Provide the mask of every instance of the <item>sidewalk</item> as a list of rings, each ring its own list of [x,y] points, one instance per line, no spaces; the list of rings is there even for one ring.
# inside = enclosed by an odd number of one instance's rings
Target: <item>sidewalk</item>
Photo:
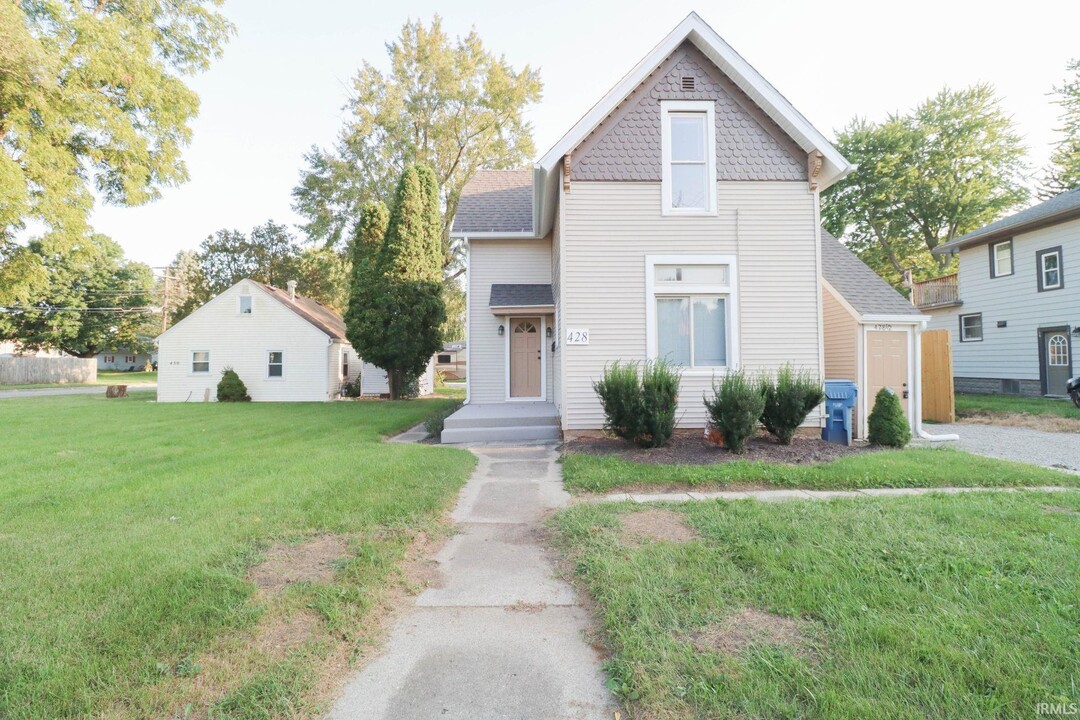
[[[90,386],[46,388],[19,390],[6,390],[0,391],[0,399],[6,399],[49,396],[82,395],[105,394],[107,386],[103,385]],[[137,383],[127,385],[129,391],[153,390],[157,388],[156,383]]]
[[[694,501],[754,499],[767,502],[776,502],[794,500],[827,500],[836,498],[922,495],[934,493],[954,494],[968,492],[1008,492],[1027,491],[1050,492],[1069,492],[1075,488],[1056,486],[1041,486],[1020,488],[974,487],[900,488],[886,488],[845,491],[835,490],[825,490],[821,491],[792,489],[705,492],[651,493],[617,493],[584,497],[583,502],[623,502],[628,501],[641,504],[655,502],[685,502]]]

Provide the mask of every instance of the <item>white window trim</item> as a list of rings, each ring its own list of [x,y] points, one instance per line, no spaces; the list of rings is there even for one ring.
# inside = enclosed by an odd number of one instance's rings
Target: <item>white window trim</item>
[[[1015,258],[1013,254],[1015,249],[1011,239],[992,244],[992,251],[993,273],[994,278],[1010,276],[1014,274],[1015,262]],[[1009,260],[1010,266],[1007,272],[1001,272],[998,263],[998,259],[997,248],[1004,245],[1008,245],[1010,250]]]
[[[264,357],[265,361],[265,378],[267,381],[276,382],[284,381],[285,377],[285,351],[278,349],[268,349],[265,353]],[[281,353],[281,366],[282,374],[279,376],[270,376],[270,353]]]
[[[960,324],[960,342],[981,342],[984,338],[984,328],[982,318],[982,312],[978,313],[971,313],[961,314],[959,322]],[[980,336],[976,337],[966,337],[966,327],[963,320],[968,317],[979,317]]]
[[[1062,286],[1062,272],[1061,267],[1062,263],[1061,258],[1062,252],[1057,249],[1040,254],[1040,271],[1042,275],[1042,290],[1049,290],[1060,289]],[[1046,259],[1053,257],[1057,259],[1057,282],[1049,285],[1046,281],[1047,268],[1046,267]]]
[[[656,310],[656,295],[685,296],[701,295],[716,296],[725,296],[727,315],[727,366],[689,367],[683,368],[682,376],[695,377],[708,377],[740,369],[740,341],[738,283],[738,273],[736,255],[647,255],[645,259],[646,283],[645,303],[646,307],[647,358],[655,361],[658,357],[658,344]],[[655,265],[728,265],[727,285],[687,285],[667,292],[665,288],[657,293],[655,278]]]
[[[1068,342],[1064,335],[1058,334],[1051,336],[1047,343],[1047,365],[1051,367],[1067,367],[1070,365],[1069,358],[1069,347]],[[1056,347],[1061,349],[1061,358],[1064,362],[1054,362],[1054,354],[1053,349]]]
[[[254,299],[253,295],[249,293],[237,295],[237,314],[241,316],[249,316],[254,314]],[[242,299],[245,297],[249,298],[251,302],[251,313],[244,313],[242,309]]]
[[[210,374],[212,369],[211,364],[211,355],[210,351],[201,350],[203,351],[191,351],[191,358],[189,366],[189,375],[194,375],[201,376]],[[195,355],[199,353],[205,353],[207,357],[207,371],[194,371]]]
[[[662,216],[715,216],[717,212],[717,181],[715,125],[715,103],[711,101],[661,101],[662,149]],[[671,113],[690,112],[704,113],[706,117],[706,144],[705,148],[706,160],[706,205],[705,209],[673,208],[671,201]]]

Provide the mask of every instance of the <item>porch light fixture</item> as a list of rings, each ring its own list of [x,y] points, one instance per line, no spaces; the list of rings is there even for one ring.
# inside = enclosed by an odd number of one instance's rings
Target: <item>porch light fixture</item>
[[[505,332],[505,327],[501,323],[498,327],[498,331],[497,331],[499,336],[503,336]]]
[[[546,337],[550,339],[554,334],[553,329],[554,328],[549,325],[546,329]]]

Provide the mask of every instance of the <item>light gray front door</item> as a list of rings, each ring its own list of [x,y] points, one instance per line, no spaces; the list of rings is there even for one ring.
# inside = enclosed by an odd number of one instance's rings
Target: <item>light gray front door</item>
[[[1045,391],[1047,395],[1055,395],[1062,396],[1066,394],[1066,384],[1071,375],[1071,347],[1067,330],[1048,330],[1042,332],[1042,346],[1040,355],[1043,363],[1043,375],[1046,382]]]

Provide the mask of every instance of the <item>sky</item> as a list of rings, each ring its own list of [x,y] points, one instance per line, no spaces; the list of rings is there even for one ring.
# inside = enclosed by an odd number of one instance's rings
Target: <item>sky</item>
[[[176,188],[165,188],[160,200],[134,209],[99,205],[91,219],[96,229],[118,240],[130,258],[156,266],[166,265],[181,249],[193,249],[218,228],[247,230],[270,219],[294,225],[302,221],[291,209],[291,193],[304,166],[303,155],[312,145],[331,146],[344,122],[351,80],[364,59],[383,69],[388,65],[385,44],[397,37],[404,21],[442,15],[446,32],[457,37],[475,27],[488,49],[504,56],[516,67],[538,67],[544,84],[543,100],[528,110],[539,157],[692,10],[697,12],[828,138],[857,115],[879,121],[891,112],[904,111],[946,86],[957,88],[985,80],[995,86],[1029,147],[1029,162],[1035,170],[1047,162],[1059,111],[1047,93],[1064,80],[1066,63],[1080,54],[1080,2],[1072,0],[1013,3],[908,0],[886,4],[869,0],[690,2],[679,0],[560,0],[522,4],[501,0],[386,2],[226,0],[222,11],[238,28],[220,61],[189,82],[202,102],[185,157],[191,180]]]

